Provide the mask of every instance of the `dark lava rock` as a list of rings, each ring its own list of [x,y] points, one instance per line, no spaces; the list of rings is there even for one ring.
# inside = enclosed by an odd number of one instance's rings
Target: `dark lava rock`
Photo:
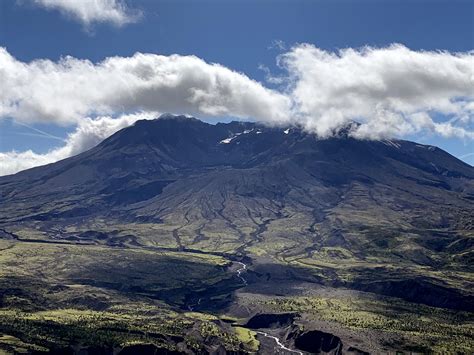
[[[134,355],[138,354],[145,355],[179,355],[184,354],[183,352],[170,350],[166,349],[160,348],[152,344],[137,344],[135,345],[130,345],[123,348],[118,354],[121,355]]]
[[[65,347],[63,348],[55,348],[48,350],[50,351],[44,351],[34,350],[29,354],[36,355],[74,355],[74,349],[71,347]]]
[[[348,352],[356,354],[365,355],[370,355],[370,353],[368,352],[363,351],[357,348],[351,346],[351,347],[348,348],[347,351]]]
[[[259,314],[254,316],[247,322],[246,327],[255,329],[262,328],[274,328],[285,327],[292,324],[294,320],[298,315],[294,313],[283,313],[281,314]]]
[[[108,347],[95,346],[91,346],[83,349],[81,349],[76,353],[79,355],[108,355],[112,353],[113,353],[113,349]]]
[[[389,280],[375,281],[367,283],[360,283],[356,280],[352,287],[361,291],[370,292],[395,297],[401,298],[410,302],[425,304],[429,306],[474,312],[474,296],[462,294],[460,291],[442,286],[434,283],[434,281],[428,278],[417,278],[410,280]]]
[[[332,334],[320,331],[314,330],[312,331],[305,332],[295,338],[295,347],[301,350],[311,353],[320,354],[318,353],[342,354],[342,348],[343,344],[340,338]]]

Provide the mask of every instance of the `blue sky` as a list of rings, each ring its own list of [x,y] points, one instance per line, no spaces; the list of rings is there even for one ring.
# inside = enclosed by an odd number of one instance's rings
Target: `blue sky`
[[[112,56],[130,57],[136,52],[144,53],[194,55],[208,62],[214,62],[243,73],[271,88],[275,85],[267,82],[263,65],[277,75],[281,69],[276,66],[276,56],[298,43],[309,43],[322,50],[333,51],[346,47],[358,48],[362,46],[384,47],[393,43],[400,43],[412,50],[446,50],[450,52],[468,52],[474,48],[474,6],[472,1],[403,1],[300,1],[296,0],[280,1],[126,1],[129,8],[141,10],[142,16],[137,22],[118,27],[107,23],[95,23],[87,27],[79,21],[56,10],[48,10],[29,1],[4,0],[0,4],[0,45],[19,61],[28,62],[39,58],[50,59],[55,62],[66,56],[98,62]],[[31,150],[41,153],[64,144],[59,138],[64,138],[76,128],[74,124],[26,121],[27,126],[15,124],[13,119],[0,118],[0,152]],[[474,165],[473,144],[470,138],[444,138],[435,134],[406,134],[404,138],[438,146]],[[285,44],[285,50],[276,45],[277,41]],[[46,132],[51,136],[47,137],[35,129]]]

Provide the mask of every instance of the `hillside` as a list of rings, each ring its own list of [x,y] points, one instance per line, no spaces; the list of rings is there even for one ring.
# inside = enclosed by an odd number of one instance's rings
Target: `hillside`
[[[220,347],[248,352],[260,341],[261,353],[272,353],[275,343],[268,337],[239,326],[257,313],[295,312],[299,315],[289,323],[293,333],[285,333],[282,326],[267,328],[289,346],[310,352],[318,337],[327,338],[319,333],[304,333],[303,329],[313,329],[338,338],[331,338],[327,352],[349,351],[351,347],[370,352],[407,349],[424,351],[457,345],[462,352],[471,347],[474,294],[473,264],[474,250],[474,168],[438,148],[402,140],[357,140],[350,137],[350,126],[328,139],[320,139],[296,127],[270,127],[248,122],[221,123],[214,125],[182,116],[165,115],[156,120],[140,121],[118,132],[90,150],[62,161],[0,178],[0,264],[0,302],[3,312],[24,312],[29,320],[43,313],[73,308],[76,312],[99,312],[99,317],[110,318],[127,328],[130,322],[116,316],[151,316],[178,322],[180,331],[159,328],[160,344],[175,344],[174,351],[195,351],[184,334],[192,327],[195,338],[211,353]],[[2,322],[0,333],[48,348],[57,348],[57,340],[42,343],[29,333]],[[143,341],[150,342],[141,326],[134,326]],[[394,320],[400,313],[406,318],[405,327]],[[222,320],[224,316],[234,319],[234,327]],[[428,320],[423,323],[415,321],[421,314]],[[215,339],[203,333],[208,326]],[[434,323],[441,325],[436,328],[425,328]],[[86,345],[87,339],[73,340]],[[184,339],[171,339],[169,333]]]

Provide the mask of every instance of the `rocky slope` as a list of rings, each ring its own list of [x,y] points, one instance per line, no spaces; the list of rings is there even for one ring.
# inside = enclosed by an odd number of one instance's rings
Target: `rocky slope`
[[[473,254],[474,168],[438,148],[401,140],[356,140],[348,136],[349,127],[330,139],[322,140],[296,127],[268,127],[253,123],[230,122],[213,125],[192,118],[166,115],[156,120],[139,122],[114,134],[89,151],[62,161],[0,178],[0,238],[16,242],[64,244],[147,250],[154,249],[173,251],[202,253],[245,262],[249,267],[246,281],[251,285],[303,282],[328,287],[358,290],[437,307],[468,311],[474,310],[472,267]],[[200,291],[193,307],[204,308],[217,304]],[[247,286],[234,277],[237,287]]]

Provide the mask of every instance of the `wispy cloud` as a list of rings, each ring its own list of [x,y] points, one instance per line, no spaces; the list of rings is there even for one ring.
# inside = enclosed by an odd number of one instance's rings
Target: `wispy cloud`
[[[44,131],[22,122],[15,121],[15,124],[25,127],[38,133],[34,134],[36,133],[27,133],[21,132],[18,134],[28,135],[32,135],[46,138],[59,140],[61,141],[65,141],[65,139],[60,137],[56,136]]]
[[[108,23],[119,27],[136,22],[141,18],[142,14],[139,10],[129,8],[123,0],[31,0],[37,5],[50,10],[59,10],[63,15],[69,16],[82,24],[87,28],[96,23]]]
[[[104,116],[93,118],[85,118],[80,121],[74,132],[68,135],[63,146],[54,149],[41,155],[30,150],[21,152],[13,151],[0,153],[0,176],[6,175],[37,166],[52,163],[80,153],[93,147],[103,140],[119,130],[132,124],[138,120],[147,119],[153,119],[159,116],[159,112],[142,112],[134,114],[124,115],[117,117]]]
[[[287,48],[286,43],[282,40],[273,40],[269,46],[268,45],[268,49],[276,49],[282,51],[287,50]]]
[[[469,153],[459,156],[460,159],[464,159],[474,156],[474,152],[470,152],[472,153]]]

